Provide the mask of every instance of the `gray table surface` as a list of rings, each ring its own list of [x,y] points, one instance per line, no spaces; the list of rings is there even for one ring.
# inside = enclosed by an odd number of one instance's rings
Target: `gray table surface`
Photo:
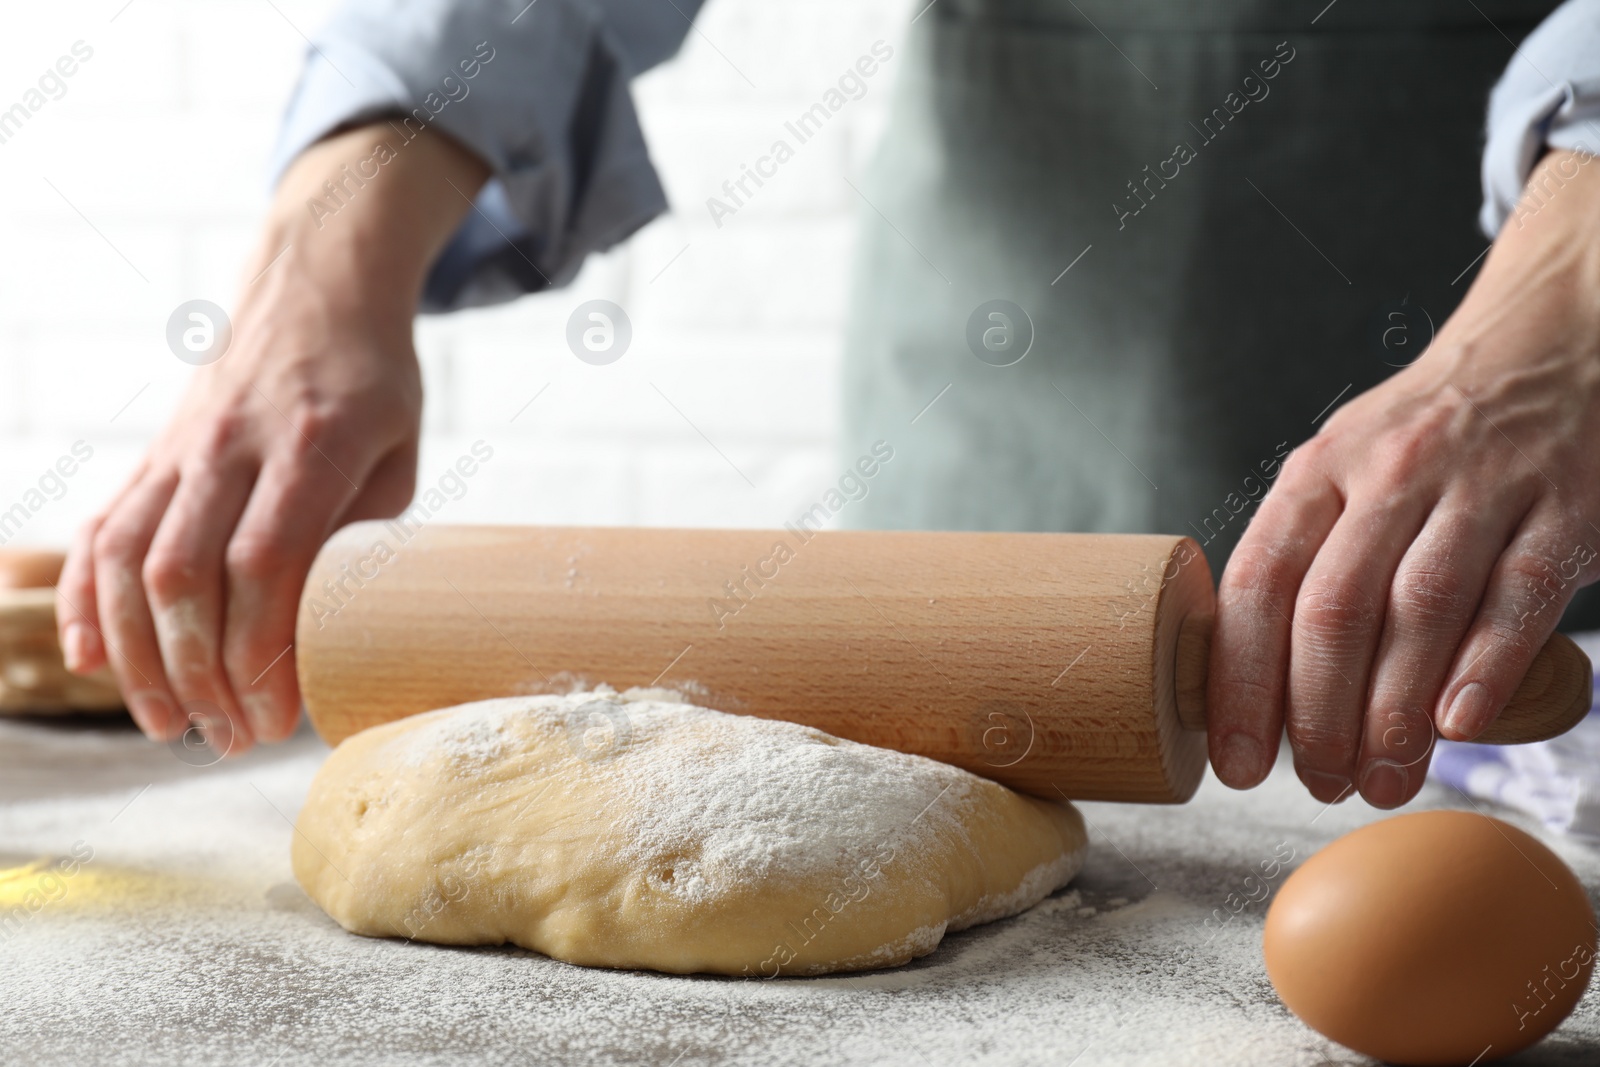
[[[358,938],[344,933],[311,904],[291,879],[288,857],[293,819],[326,748],[305,730],[287,744],[207,767],[192,766],[166,747],[146,743],[125,725],[0,721],[0,869],[92,848],[93,856],[43,905],[5,924],[17,900],[0,877],[0,1061],[32,1064],[295,1064],[607,1063],[686,1067],[698,1064],[1219,1064],[1325,1065],[1366,1063],[1303,1027],[1275,1000],[1258,952],[1265,905],[1253,905],[1217,933],[1204,922],[1264,859],[1291,847],[1299,858],[1378,814],[1357,800],[1328,809],[1305,795],[1284,764],[1257,790],[1238,794],[1208,780],[1193,803],[1174,808],[1085,804],[1093,848],[1077,882],[1023,916],[950,937],[934,955],[895,971],[853,977],[752,981],[585,970],[515,949],[462,949]],[[1600,1063],[1600,997],[1591,995],[1556,1033],[1514,1062],[1534,1064]],[[1600,886],[1600,854],[1571,841],[1546,838],[1595,892]],[[1468,807],[1466,798],[1430,784],[1418,806]]]

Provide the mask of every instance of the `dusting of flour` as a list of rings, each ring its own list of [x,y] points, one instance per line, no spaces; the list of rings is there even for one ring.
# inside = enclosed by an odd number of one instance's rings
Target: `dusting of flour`
[[[933,760],[835,738],[816,729],[780,721],[733,716],[673,700],[675,694],[654,690],[617,691],[603,687],[587,693],[524,696],[484,701],[430,714],[433,721],[394,740],[402,760],[415,767],[442,761],[444,772],[464,778],[513,748],[513,736],[526,730],[563,735],[573,759],[586,761],[614,799],[599,815],[612,818],[623,855],[638,869],[671,871],[659,887],[691,902],[755,881],[825,877],[892,848],[896,861],[915,865],[940,837],[968,841],[963,816],[974,804],[977,779],[968,772]],[[986,898],[950,924],[953,930],[1009,914],[1033,903],[1070,877],[1082,857],[1070,856],[1039,867],[1013,892]]]

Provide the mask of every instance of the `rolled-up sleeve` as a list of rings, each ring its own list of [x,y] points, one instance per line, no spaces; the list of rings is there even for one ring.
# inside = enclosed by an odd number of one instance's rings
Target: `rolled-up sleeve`
[[[1548,149],[1576,150],[1592,157],[1600,146],[1600,0],[1567,0],[1521,43],[1491,95],[1482,170],[1484,200],[1479,221],[1486,235],[1496,236],[1516,206],[1532,168]]]
[[[347,0],[310,42],[305,67],[288,106],[273,161],[276,178],[303,149],[341,127],[388,117],[400,147],[423,126],[448,133],[480,156],[492,169],[492,178],[429,273],[422,310],[437,311],[495,302],[571,280],[586,255],[620,241],[666,208],[665,196],[652,166],[629,92],[629,79],[675,53],[690,27],[701,0]]]

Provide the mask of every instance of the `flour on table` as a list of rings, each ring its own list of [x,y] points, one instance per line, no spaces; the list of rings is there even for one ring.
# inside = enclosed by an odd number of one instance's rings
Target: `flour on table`
[[[80,1067],[87,1053],[105,1065],[248,1063],[302,1067],[534,1062],[551,1065],[752,1063],[841,1067],[1032,1067],[1102,1067],[1353,1067],[1370,1061],[1341,1052],[1298,1022],[1277,1001],[1261,967],[1261,904],[1219,929],[1205,922],[1275,844],[1287,838],[1303,854],[1385,813],[1352,802],[1329,809],[1309,796],[1284,758],[1260,788],[1240,794],[1209,778],[1188,806],[1085,804],[1095,837],[1085,868],[1068,887],[1014,918],[945,938],[937,951],[897,970],[756,981],[574,967],[512,947],[457,952],[402,940],[353,937],[324,917],[291,880],[291,824],[328,750],[310,733],[199,769],[125,726],[0,720],[0,863],[13,867],[64,855],[81,839],[95,851],[61,898],[9,926],[0,973],[0,1040],[10,1060],[36,1067]],[[1590,996],[1534,1056],[1542,1065],[1589,1065],[1600,1042],[1600,998]],[[1576,847],[1563,854],[1591,888],[1600,884],[1600,852]],[[1470,809],[1460,795],[1429,782],[1419,804]]]

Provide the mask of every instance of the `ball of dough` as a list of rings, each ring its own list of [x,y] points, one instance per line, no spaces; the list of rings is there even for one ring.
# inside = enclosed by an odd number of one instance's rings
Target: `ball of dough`
[[[717,712],[677,702],[607,691],[485,700],[366,729],[342,742],[316,776],[299,819],[291,856],[296,879],[315,902],[352,933],[467,945],[514,944],[582,965],[771,977],[896,966],[934,950],[944,933],[1019,913],[1068,881],[1080,868],[1086,847],[1082,818],[1072,806],[1032,799],[947,764],[839,739],[810,727]]]

